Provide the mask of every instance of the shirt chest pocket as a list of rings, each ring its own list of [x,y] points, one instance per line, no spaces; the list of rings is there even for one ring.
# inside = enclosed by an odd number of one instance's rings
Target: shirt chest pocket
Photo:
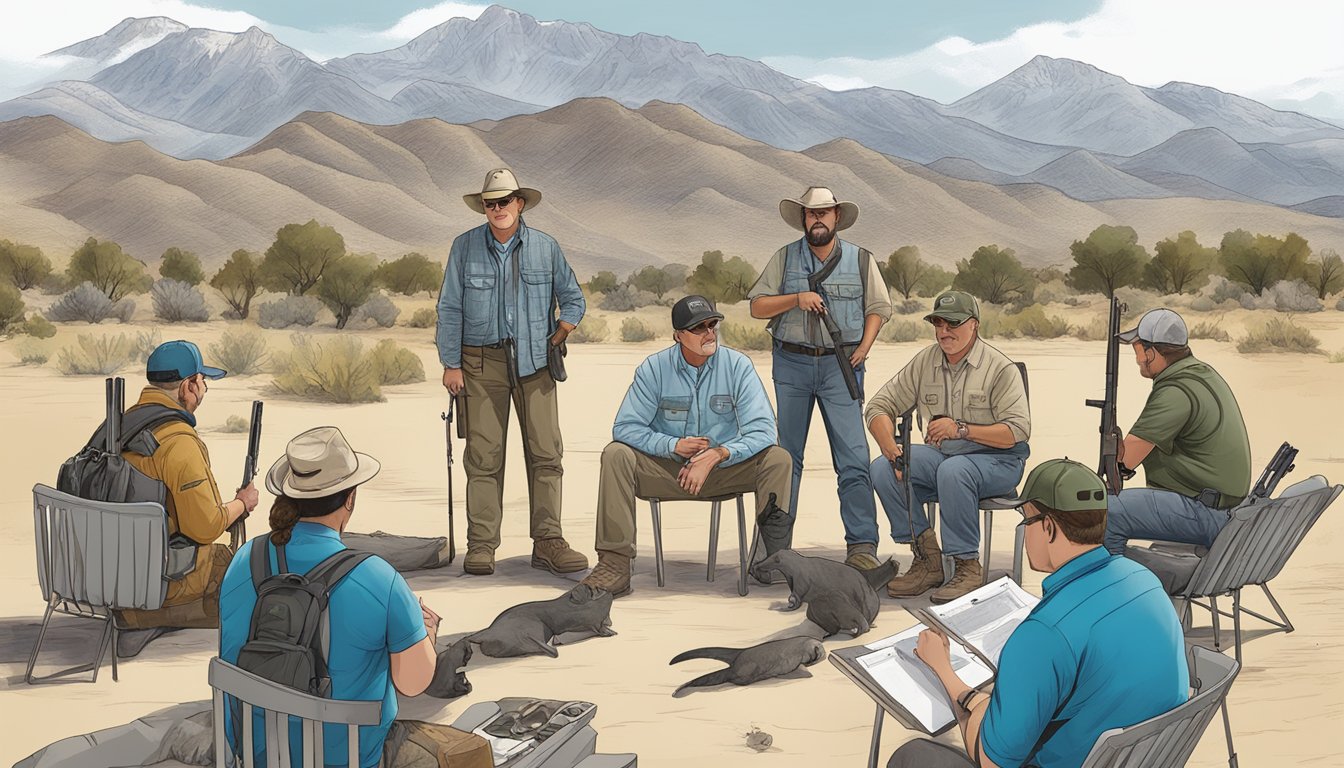
[[[712,412],[718,415],[725,415],[730,413],[734,410],[735,404],[735,400],[733,395],[713,395],[710,399],[710,407]]]
[[[993,423],[992,409],[987,391],[982,390],[967,390],[965,403],[969,419],[972,423],[983,424]]]
[[[495,310],[496,298],[495,294],[498,278],[496,274],[485,272],[469,273],[464,274],[464,311],[468,318],[475,322],[481,322],[492,317]]]
[[[808,282],[808,273],[802,270],[796,269],[787,269],[784,274],[783,283],[780,289],[779,293],[783,294],[788,293],[796,293],[810,290]]]
[[[672,422],[687,422],[690,406],[690,397],[669,397],[661,399],[659,407],[660,414],[665,421]]]

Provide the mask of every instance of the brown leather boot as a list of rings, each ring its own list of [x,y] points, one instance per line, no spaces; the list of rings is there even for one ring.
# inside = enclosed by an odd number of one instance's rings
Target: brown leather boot
[[[907,572],[892,579],[887,586],[888,595],[897,598],[907,598],[916,597],[933,588],[942,584],[944,576],[941,551],[936,535],[931,528],[927,528],[910,544],[915,557]]]
[[[465,573],[473,575],[492,575],[495,569],[494,549],[486,545],[480,544],[468,545],[468,549],[463,562],[463,569]]]
[[[612,551],[598,550],[598,565],[580,582],[593,588],[607,591],[617,598],[630,594],[633,590],[631,583],[631,558]]]
[[[881,566],[876,557],[876,544],[865,542],[848,545],[845,564],[862,571],[866,571]]]
[[[955,558],[955,565],[954,574],[947,584],[934,591],[931,596],[931,602],[938,604],[947,603],[972,591],[982,585],[983,577],[981,565],[976,558]]]
[[[558,537],[535,540],[531,563],[532,567],[546,570],[559,575],[573,573],[587,569],[589,565],[586,557],[569,546],[565,539]]]

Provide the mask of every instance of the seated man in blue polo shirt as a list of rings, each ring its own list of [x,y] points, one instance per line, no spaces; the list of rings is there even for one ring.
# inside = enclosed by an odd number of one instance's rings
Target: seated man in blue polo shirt
[[[412,697],[426,690],[437,664],[434,642],[440,618],[415,597],[403,577],[381,558],[372,555],[332,587],[328,609],[330,636],[327,660],[332,700],[381,700],[381,723],[359,728],[362,766],[378,766],[387,734],[397,714],[397,691]],[[269,550],[272,573],[279,571],[275,545],[283,545],[290,572],[303,573],[346,546],[340,540],[355,507],[357,486],[371,479],[381,467],[373,457],[354,451],[336,427],[318,427],[296,436],[267,474],[266,488],[278,497],[269,517],[272,529]],[[251,577],[251,546],[244,546],[235,555],[223,580],[220,601],[220,658],[235,664],[247,637],[257,596]],[[347,728],[341,724],[325,726],[323,765],[334,766],[348,763]],[[293,721],[290,740],[292,764],[300,765],[298,721]],[[258,765],[264,765],[265,730],[259,726],[252,731],[257,745]],[[232,713],[226,711],[226,724],[233,739]]]
[[[792,464],[788,453],[778,446],[775,416],[754,365],[746,355],[718,344],[718,328],[723,316],[706,297],[691,294],[677,302],[671,313],[676,344],[651,356],[640,365],[614,421],[613,440],[602,453],[596,529],[597,565],[583,582],[618,597],[631,593],[631,560],[635,553],[635,508],[637,496],[668,500],[701,498],[754,491],[758,513],[766,507],[773,493],[780,508],[789,509]]]
[[[1106,529],[1106,492],[1101,479],[1085,466],[1064,458],[1046,462],[1031,471],[1019,502],[1025,528],[1025,547],[1032,569],[1052,574],[1043,581],[1043,598],[1006,641],[992,695],[970,689],[952,670],[946,637],[931,629],[921,633],[916,653],[939,677],[958,715],[966,753],[926,739],[911,741],[896,751],[887,767],[951,768],[1030,765],[1045,768],[1081,765],[1102,731],[1135,724],[1183,704],[1188,696],[1188,675],[1182,631],[1174,609],[1157,578],[1145,568],[1100,546]]]

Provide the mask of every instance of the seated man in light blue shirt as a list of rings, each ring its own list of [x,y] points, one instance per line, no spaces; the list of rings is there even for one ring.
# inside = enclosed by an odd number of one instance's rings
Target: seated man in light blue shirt
[[[596,529],[597,565],[583,582],[619,597],[631,593],[631,559],[635,553],[635,505],[637,496],[667,500],[703,498],[754,491],[758,514],[774,494],[778,507],[788,509],[791,484],[791,458],[778,446],[775,417],[761,381],[747,355],[718,345],[718,327],[723,317],[706,297],[692,295],[679,300],[671,312],[676,344],[647,358],[640,366],[615,418],[612,441],[602,453]]]
[[[417,599],[402,576],[381,558],[371,555],[332,587],[328,607],[330,648],[326,659],[332,700],[382,701],[380,724],[359,727],[361,766],[377,766],[397,712],[397,691],[412,697],[422,692],[430,683],[437,663],[434,642],[440,618]],[[304,573],[345,547],[340,536],[352,515],[358,486],[372,478],[381,467],[373,457],[354,451],[335,427],[318,427],[296,436],[267,475],[267,489],[278,497],[270,517],[272,529],[266,550],[271,560],[271,574],[280,571],[276,545],[283,546],[289,573]],[[235,664],[248,636],[257,595],[251,571],[252,546],[243,546],[233,558],[223,580],[220,598],[220,658]],[[321,763],[330,766],[348,764],[347,726],[327,724],[324,728],[324,754]],[[258,709],[253,732],[258,765],[266,765],[265,729]],[[300,753],[299,721],[293,720],[290,737],[292,765],[305,764]],[[231,710],[226,710],[226,725],[232,743],[238,743]]]
[[[1066,458],[1045,462],[1030,473],[1019,502],[1025,528],[1025,547],[1032,569],[1052,574],[1042,582],[1043,598],[1005,642],[992,695],[970,689],[952,670],[946,637],[931,629],[921,633],[916,652],[940,679],[958,715],[966,753],[924,738],[907,743],[895,752],[887,768],[953,768],[1026,765],[1047,768],[1081,765],[1102,731],[1137,724],[1186,702],[1188,695],[1188,675],[1182,631],[1174,610],[1158,579],[1145,568],[1100,546],[1106,529],[1106,496],[1104,484],[1092,470]]]

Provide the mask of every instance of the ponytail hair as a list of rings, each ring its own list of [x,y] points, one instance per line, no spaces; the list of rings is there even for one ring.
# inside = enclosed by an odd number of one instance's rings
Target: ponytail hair
[[[281,495],[276,497],[269,515],[269,523],[272,531],[271,540],[276,546],[287,544],[291,538],[293,527],[303,518],[323,517],[342,507],[354,489],[350,488],[324,497],[308,499],[297,499]]]

